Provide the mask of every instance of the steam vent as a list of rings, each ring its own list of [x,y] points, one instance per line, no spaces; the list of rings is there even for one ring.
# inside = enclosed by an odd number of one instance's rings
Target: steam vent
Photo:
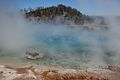
[[[40,58],[40,53],[36,52],[28,52],[28,51],[25,53],[25,57],[28,59],[36,59]]]

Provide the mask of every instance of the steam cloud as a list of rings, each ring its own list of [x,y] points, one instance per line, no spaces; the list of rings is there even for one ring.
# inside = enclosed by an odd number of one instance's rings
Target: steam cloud
[[[0,47],[3,49],[11,50],[15,50],[26,46],[30,45],[32,40],[29,35],[29,33],[30,33],[28,28],[25,26],[27,26],[23,17],[18,13],[17,12],[13,13],[2,11],[0,14]]]
[[[84,64],[88,66],[98,65],[115,64],[119,64],[120,62],[120,43],[119,45],[120,37],[120,32],[119,34],[120,27],[119,20],[116,19],[118,18],[112,17],[106,17],[104,18],[108,27],[109,27],[109,30],[105,31],[101,30],[93,31],[85,30],[81,28],[71,28],[68,26],[58,25],[38,24],[34,24],[27,22],[26,21],[23,16],[23,15],[16,11],[10,12],[3,9],[0,9],[1,10],[0,15],[0,50],[7,50],[14,51],[35,45],[39,45],[42,51],[42,49],[44,49],[43,52],[47,52],[48,55],[53,58],[57,58],[55,62],[55,59],[52,60],[54,60],[53,63],[58,64],[60,63],[69,66],[69,63],[81,66],[81,64]],[[93,28],[97,26],[92,26]],[[107,10],[106,14],[108,12]],[[100,4],[99,0],[98,1]]]
[[[120,59],[120,53],[119,49],[120,51],[120,46],[119,42],[120,38],[120,31],[119,33],[120,27],[119,28],[120,24],[119,22],[120,20],[118,16],[120,15],[119,12],[120,14],[120,10],[118,8],[120,7],[119,3],[115,0],[95,0],[97,5],[99,6],[97,6],[101,12],[104,12],[103,15],[105,22],[106,25],[108,26],[109,30],[105,32],[107,33],[103,34],[106,35],[107,39],[107,42],[103,43],[106,45],[107,50],[110,50],[107,52],[111,51],[109,52],[113,54],[108,54],[112,56],[107,56],[110,60],[110,65],[111,63],[115,64],[119,64],[120,62],[119,63]],[[96,66],[96,62],[99,66],[99,63],[106,64],[107,64],[103,58],[104,58],[108,59],[105,57],[106,55],[104,51],[104,49],[100,49],[100,47],[98,44],[98,50],[95,51],[97,51],[95,56],[92,57],[94,57],[92,61],[91,60],[92,65],[94,62]],[[81,4],[80,0],[76,0],[79,1]],[[95,22],[97,22],[96,20]],[[102,9],[103,8],[105,9]]]

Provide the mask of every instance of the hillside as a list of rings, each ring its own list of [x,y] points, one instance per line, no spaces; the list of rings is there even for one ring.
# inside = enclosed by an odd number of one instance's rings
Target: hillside
[[[74,24],[81,25],[85,23],[89,23],[93,22],[92,18],[90,18],[90,17],[83,14],[79,11],[76,9],[69,6],[66,6],[62,4],[60,4],[56,6],[46,7],[39,7],[35,9],[29,8],[30,9],[26,9],[22,10],[25,12],[25,16],[28,20],[32,21],[30,20],[34,20],[38,22],[50,23],[57,24],[69,24],[67,25],[72,24]]]

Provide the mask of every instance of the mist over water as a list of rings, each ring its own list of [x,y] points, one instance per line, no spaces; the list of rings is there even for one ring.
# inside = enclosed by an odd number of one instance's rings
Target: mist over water
[[[102,66],[112,64],[120,64],[120,46],[119,42],[120,38],[119,33],[119,21],[114,17],[105,17],[106,22],[106,26],[110,29],[106,30],[88,30],[81,27],[82,26],[76,27],[71,27],[68,25],[61,25],[63,24],[56,25],[48,24],[40,23],[42,24],[27,22],[27,21],[21,13],[16,11],[14,12],[5,11],[1,8],[0,17],[0,61],[11,60],[15,60],[22,63],[28,63],[26,62],[34,63],[40,65],[47,65],[58,66],[66,68],[74,68],[87,67]],[[24,57],[24,53],[27,51],[37,51],[45,55],[42,58],[34,60],[28,60]],[[92,26],[93,28],[97,26]]]
[[[1,51],[1,59],[3,59],[3,57],[13,60],[17,60],[17,58],[19,62],[29,62],[39,64],[51,65],[56,66],[67,67],[78,68],[76,67],[95,65],[104,65],[110,62],[109,55],[110,54],[112,53],[108,51],[112,49],[109,49],[108,46],[109,42],[107,34],[107,32],[100,30],[95,31],[91,30],[87,30],[83,28],[75,27],[72,28],[68,26],[63,25],[59,25],[39,24],[40,23],[36,24],[32,23],[26,21],[23,16],[18,13],[15,13],[12,17],[4,13],[4,14],[0,16],[3,17],[0,21],[1,21],[1,28],[0,26],[1,34],[1,39],[0,43]],[[24,58],[26,57],[23,56],[26,51],[37,51],[43,54],[46,54],[40,59],[35,60],[31,61]],[[108,53],[108,56],[107,54],[105,53]]]

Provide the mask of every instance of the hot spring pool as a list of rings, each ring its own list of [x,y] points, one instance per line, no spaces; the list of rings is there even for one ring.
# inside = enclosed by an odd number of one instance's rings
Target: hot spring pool
[[[9,64],[13,63],[18,65],[19,64],[23,65],[28,64],[46,65],[49,66],[55,66],[67,68],[77,68],[86,67],[93,64],[95,65],[99,65],[112,64],[114,61],[112,57],[114,57],[114,55],[108,46],[108,39],[104,33],[92,31],[84,31],[78,28],[79,29],[70,29],[66,28],[69,30],[63,30],[60,34],[59,30],[57,33],[51,34],[51,31],[48,31],[48,33],[43,32],[46,30],[38,31],[32,35],[33,36],[35,40],[35,44],[34,45],[18,50],[21,52],[7,51],[1,50],[0,53],[0,63],[5,64]],[[34,60],[30,60],[25,58],[24,55],[26,51],[37,51],[41,53],[45,54],[42,58]],[[41,33],[38,33],[39,32]]]

